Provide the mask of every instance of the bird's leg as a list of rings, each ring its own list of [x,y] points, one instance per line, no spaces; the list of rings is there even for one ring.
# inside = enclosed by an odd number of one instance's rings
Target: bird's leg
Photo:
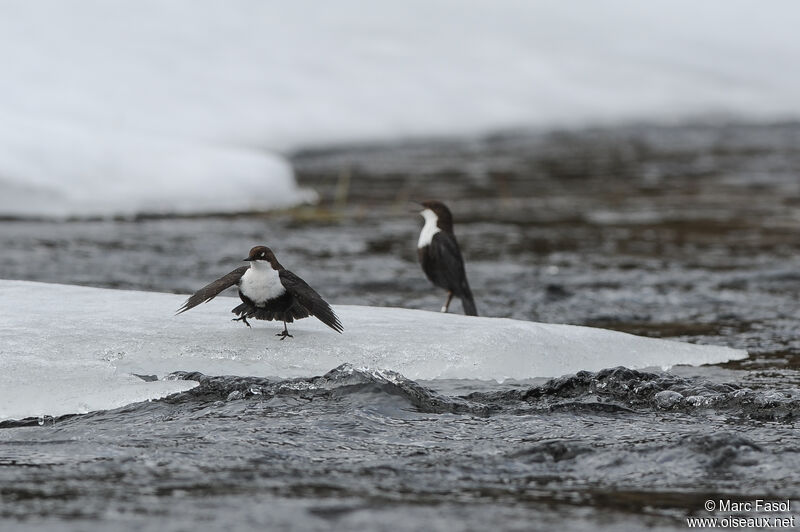
[[[242,315],[241,317],[232,319],[232,321],[243,321],[245,325],[247,325],[248,327],[252,327],[251,326],[247,320],[246,317],[246,315]]]
[[[293,338],[293,335],[289,334],[286,321],[284,321],[284,331],[280,332],[281,333],[276,333],[276,336],[281,336],[280,340],[284,340],[287,336]]]
[[[449,308],[449,306],[453,297],[453,293],[452,291],[448,291],[448,295],[445,303],[441,310],[442,313],[447,313]]]

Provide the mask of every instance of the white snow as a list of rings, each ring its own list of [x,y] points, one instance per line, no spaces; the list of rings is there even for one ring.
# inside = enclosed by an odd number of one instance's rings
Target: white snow
[[[633,368],[712,363],[745,358],[747,352],[718,346],[703,346],[641,337],[595,328],[547,324],[495,318],[478,318],[408,309],[347,306],[334,307],[346,330],[341,336],[311,317],[289,325],[293,337],[282,342],[275,335],[282,327],[274,322],[253,321],[253,329],[231,321],[230,309],[239,303],[238,298],[221,297],[179,316],[172,315],[186,298],[180,295],[112,290],[17,281],[0,281],[0,419],[62,414],[117,407],[132,402],[156,398],[191,388],[193,383],[182,381],[143,382],[130,374],[163,376],[177,370],[198,371],[212,375],[299,377],[320,375],[343,363],[376,369],[394,370],[412,379],[492,379],[550,377],[582,370],[594,370],[621,365]]]
[[[216,211],[271,208],[310,199],[295,183],[280,151],[312,145],[427,135],[473,134],[504,127],[542,127],[643,119],[674,121],[692,115],[726,114],[754,118],[800,118],[800,33],[796,29],[800,5],[790,0],[775,0],[767,4],[752,0],[608,0],[601,2],[414,0],[390,3],[341,0],[336,2],[236,0],[138,0],[130,3],[101,0],[6,0],[0,4],[0,198],[0,214],[46,215]]]

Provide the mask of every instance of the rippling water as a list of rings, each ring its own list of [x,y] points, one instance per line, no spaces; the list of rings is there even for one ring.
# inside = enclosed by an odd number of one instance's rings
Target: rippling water
[[[431,290],[415,263],[414,242],[421,221],[405,212],[407,198],[438,196],[450,200],[479,308],[488,315],[605,326],[635,333],[746,348],[753,354],[749,360],[714,366],[648,373],[616,368],[546,380],[497,383],[478,381],[411,381],[391,371],[338,367],[327,374],[286,381],[177,372],[171,377],[197,379],[199,388],[164,400],[79,416],[22,420],[0,424],[0,523],[21,529],[82,530],[184,530],[207,527],[324,530],[421,530],[686,529],[685,517],[713,515],[702,508],[708,498],[795,500],[794,513],[800,508],[800,381],[796,319],[800,314],[800,243],[795,226],[800,218],[800,125],[645,127],[533,135],[515,134],[477,140],[347,148],[298,154],[295,160],[302,182],[319,190],[325,199],[320,207],[268,215],[174,219],[52,222],[11,220],[0,223],[0,277],[185,292],[226,271],[253,243],[269,243],[286,263],[334,302],[438,308],[442,295]]]
[[[773,499],[795,494],[800,463],[795,423],[800,412],[799,390],[756,391],[741,386],[619,368],[564,377],[540,384],[490,385],[478,382],[415,382],[389,371],[365,371],[343,365],[320,377],[286,381],[180,373],[172,376],[200,381],[199,388],[164,400],[81,416],[5,423],[0,468],[4,517],[36,525],[90,527],[149,525],[153,529],[181,529],[198,523],[240,527],[258,523],[302,529],[416,529],[487,528],[499,522],[507,529],[629,527],[657,524],[680,528],[681,516],[700,513],[705,499],[721,496]]]

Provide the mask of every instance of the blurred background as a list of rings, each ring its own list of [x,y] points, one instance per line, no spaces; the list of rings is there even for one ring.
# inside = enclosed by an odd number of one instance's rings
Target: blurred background
[[[283,530],[465,529],[686,530],[685,516],[703,514],[704,500],[786,500],[800,494],[797,435],[800,359],[797,320],[800,315],[800,3],[784,0],[515,1],[407,0],[403,2],[212,0],[2,0],[0,9],[0,278],[186,294],[236,268],[252,245],[263,244],[332,303],[440,309],[445,295],[428,282],[417,263],[416,242],[423,219],[409,211],[409,200],[440,199],[450,206],[480,315],[603,327],[637,334],[748,349],[750,358],[728,363],[641,373],[619,368],[535,381],[378,381],[345,375],[345,387],[304,381],[283,394],[261,378],[189,375],[203,383],[197,392],[69,419],[30,419],[0,431],[0,519],[42,530],[185,530],[220,522],[229,531],[264,524]],[[97,364],[116,373],[113,331],[126,323],[108,323],[110,348]],[[151,308],[178,332],[192,314],[173,317],[174,308]],[[29,316],[47,334],[53,301],[42,301],[42,316]],[[59,374],[58,353],[43,353],[44,366]],[[17,370],[42,365],[38,356],[18,358]],[[271,337],[269,324],[254,329]]]
[[[671,125],[694,121],[786,121],[799,116],[796,23],[800,8],[791,2],[771,2],[768,9],[756,1],[662,2],[607,1],[602,3],[413,1],[392,5],[348,0],[331,5],[308,2],[213,1],[135,2],[79,0],[43,2],[7,1],[0,8],[0,61],[6,81],[0,86],[0,213],[6,216],[98,216],[259,211],[313,201],[317,196],[297,183],[292,156],[310,148],[419,139],[473,139],[497,132],[584,128],[644,122]],[[473,180],[495,169],[477,162],[470,167]],[[431,170],[425,167],[398,168],[408,174]],[[336,162],[343,168],[359,161],[343,158]]]
[[[792,366],[797,346],[791,331],[797,314],[800,132],[798,5],[792,2],[718,1],[495,2],[411,1],[402,4],[232,1],[115,2],[5,1],[0,6],[0,210],[0,277],[186,293],[231,270],[251,245],[270,244],[285,265],[308,280],[333,302],[438,309],[443,295],[431,287],[417,266],[415,244],[422,219],[408,212],[408,199],[438,198],[450,204],[480,312],[485,315],[604,326],[637,333],[735,345],[769,357],[769,363]]]

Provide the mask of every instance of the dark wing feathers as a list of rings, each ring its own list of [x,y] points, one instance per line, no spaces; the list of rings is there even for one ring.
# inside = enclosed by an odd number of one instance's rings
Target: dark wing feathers
[[[463,260],[458,244],[454,237],[446,232],[440,231],[434,235],[429,248],[434,271],[438,274],[440,286],[448,290],[452,290],[456,295],[460,295],[462,286],[466,279]]]
[[[466,315],[478,315],[472,294],[467,279],[463,259],[457,241],[453,235],[444,231],[439,231],[433,237],[429,247],[432,264],[431,273],[439,278],[434,280],[434,284],[451,291],[462,300]]]
[[[185,301],[183,305],[179,308],[176,314],[180,314],[212,299],[226,289],[237,284],[243,275],[250,266],[242,266],[201,288]]]
[[[328,303],[312,288],[302,279],[290,271],[284,269],[279,272],[280,279],[285,289],[294,296],[297,301],[312,315],[316,317],[325,324],[339,333],[343,333],[343,326]]]

